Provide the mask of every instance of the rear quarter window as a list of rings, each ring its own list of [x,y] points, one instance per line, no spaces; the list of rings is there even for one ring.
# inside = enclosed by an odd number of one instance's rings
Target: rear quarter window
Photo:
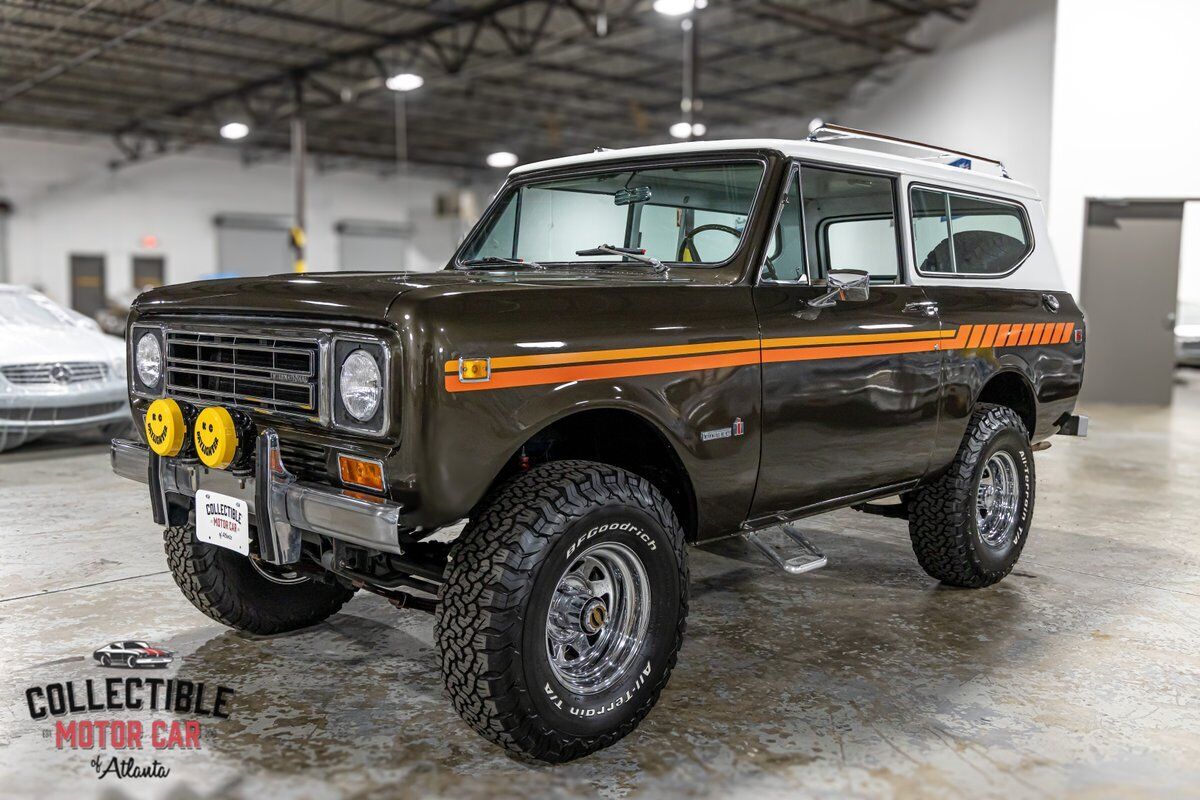
[[[923,187],[912,187],[910,194],[915,265],[919,273],[930,276],[993,277],[1009,274],[1016,269],[1032,250],[1032,241],[1024,208],[1016,203]]]

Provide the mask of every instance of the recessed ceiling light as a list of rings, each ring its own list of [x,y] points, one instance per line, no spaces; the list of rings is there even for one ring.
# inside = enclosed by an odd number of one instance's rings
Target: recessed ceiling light
[[[670,135],[675,138],[684,139],[691,137],[697,137],[704,136],[707,131],[707,127],[702,123],[689,123],[685,121],[681,121],[671,125],[669,129]]]
[[[516,154],[505,151],[500,151],[489,154],[486,159],[488,166],[495,168],[510,168],[516,165],[519,159]]]
[[[415,90],[424,85],[424,78],[419,75],[412,73],[399,73],[388,78],[385,83],[386,87],[391,90],[401,92],[407,92]]]
[[[705,0],[654,0],[653,9],[659,13],[668,16],[678,16],[689,13],[697,8],[703,8],[702,4]]]
[[[221,126],[219,132],[221,137],[230,140],[237,140],[245,138],[250,132],[249,126],[241,122],[230,122]]]

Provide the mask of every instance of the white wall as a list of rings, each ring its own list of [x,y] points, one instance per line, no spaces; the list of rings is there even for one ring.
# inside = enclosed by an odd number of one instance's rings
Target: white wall
[[[1033,185],[1045,198],[1049,177],[1052,93],[1050,81],[1055,47],[1055,0],[983,0],[970,20],[942,35],[930,30],[916,32],[916,39],[936,41],[936,52],[909,62],[894,80],[878,85],[867,84],[846,105],[828,114],[830,121],[1001,158],[1014,178]]]
[[[68,257],[71,252],[105,254],[107,292],[110,298],[132,288],[131,254],[164,255],[168,282],[191,280],[216,271],[216,236],[212,218],[219,213],[247,213],[291,216],[291,173],[286,163],[246,167],[229,154],[188,154],[153,160],[114,172],[105,165],[118,154],[106,141],[0,129],[0,195],[16,207],[9,221],[9,281],[42,286],[55,300],[69,302]],[[424,178],[386,179],[360,171],[309,175],[308,264],[313,271],[338,267],[337,221],[347,219],[411,222],[417,231],[410,252],[413,269],[441,268],[458,240],[463,227],[456,221],[433,217],[435,194],[456,188],[451,182]],[[139,243],[149,234],[160,242],[155,250],[144,250]]]
[[[1051,154],[1050,231],[1068,286],[1079,287],[1086,198],[1093,197],[1122,198],[1200,198],[1200,105],[1196,101],[1195,79],[1200,73],[1200,47],[1195,36],[1200,29],[1200,2],[1182,0],[1059,0],[1057,53],[1054,77],[1054,134]]]

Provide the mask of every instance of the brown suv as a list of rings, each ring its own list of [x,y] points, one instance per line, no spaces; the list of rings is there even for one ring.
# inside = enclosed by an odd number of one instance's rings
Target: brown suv
[[[1072,415],[1084,363],[1083,316],[1060,280],[1047,247],[1042,206],[1033,190],[964,156],[952,166],[833,145],[817,140],[716,142],[604,152],[516,169],[444,271],[433,273],[328,273],[195,283],[147,291],[134,306],[128,331],[130,396],[146,440],[113,442],[114,470],[148,483],[155,520],[164,526],[168,563],[183,593],[206,615],[240,630],[265,634],[311,625],[336,612],[359,588],[434,614],[443,675],[455,708],[476,731],[508,749],[547,761],[568,761],[629,734],[652,707],[674,667],[689,601],[686,544],[744,534],[794,573],[824,562],[799,535],[793,548],[767,544],[765,531],[794,519],[847,505],[907,518],[916,555],[928,574],[955,587],[987,587],[1011,571],[1029,531],[1034,501],[1034,445],[1057,433],[1082,433],[1086,419]]]

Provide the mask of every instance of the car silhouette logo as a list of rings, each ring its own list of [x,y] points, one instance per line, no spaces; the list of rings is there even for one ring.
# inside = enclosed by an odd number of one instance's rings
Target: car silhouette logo
[[[62,384],[68,383],[72,377],[72,370],[66,364],[58,363],[50,367],[49,376],[54,382]]]
[[[148,668],[166,668],[174,659],[174,653],[161,647],[156,647],[143,640],[125,640],[112,642],[94,651],[93,658],[101,667]]]

